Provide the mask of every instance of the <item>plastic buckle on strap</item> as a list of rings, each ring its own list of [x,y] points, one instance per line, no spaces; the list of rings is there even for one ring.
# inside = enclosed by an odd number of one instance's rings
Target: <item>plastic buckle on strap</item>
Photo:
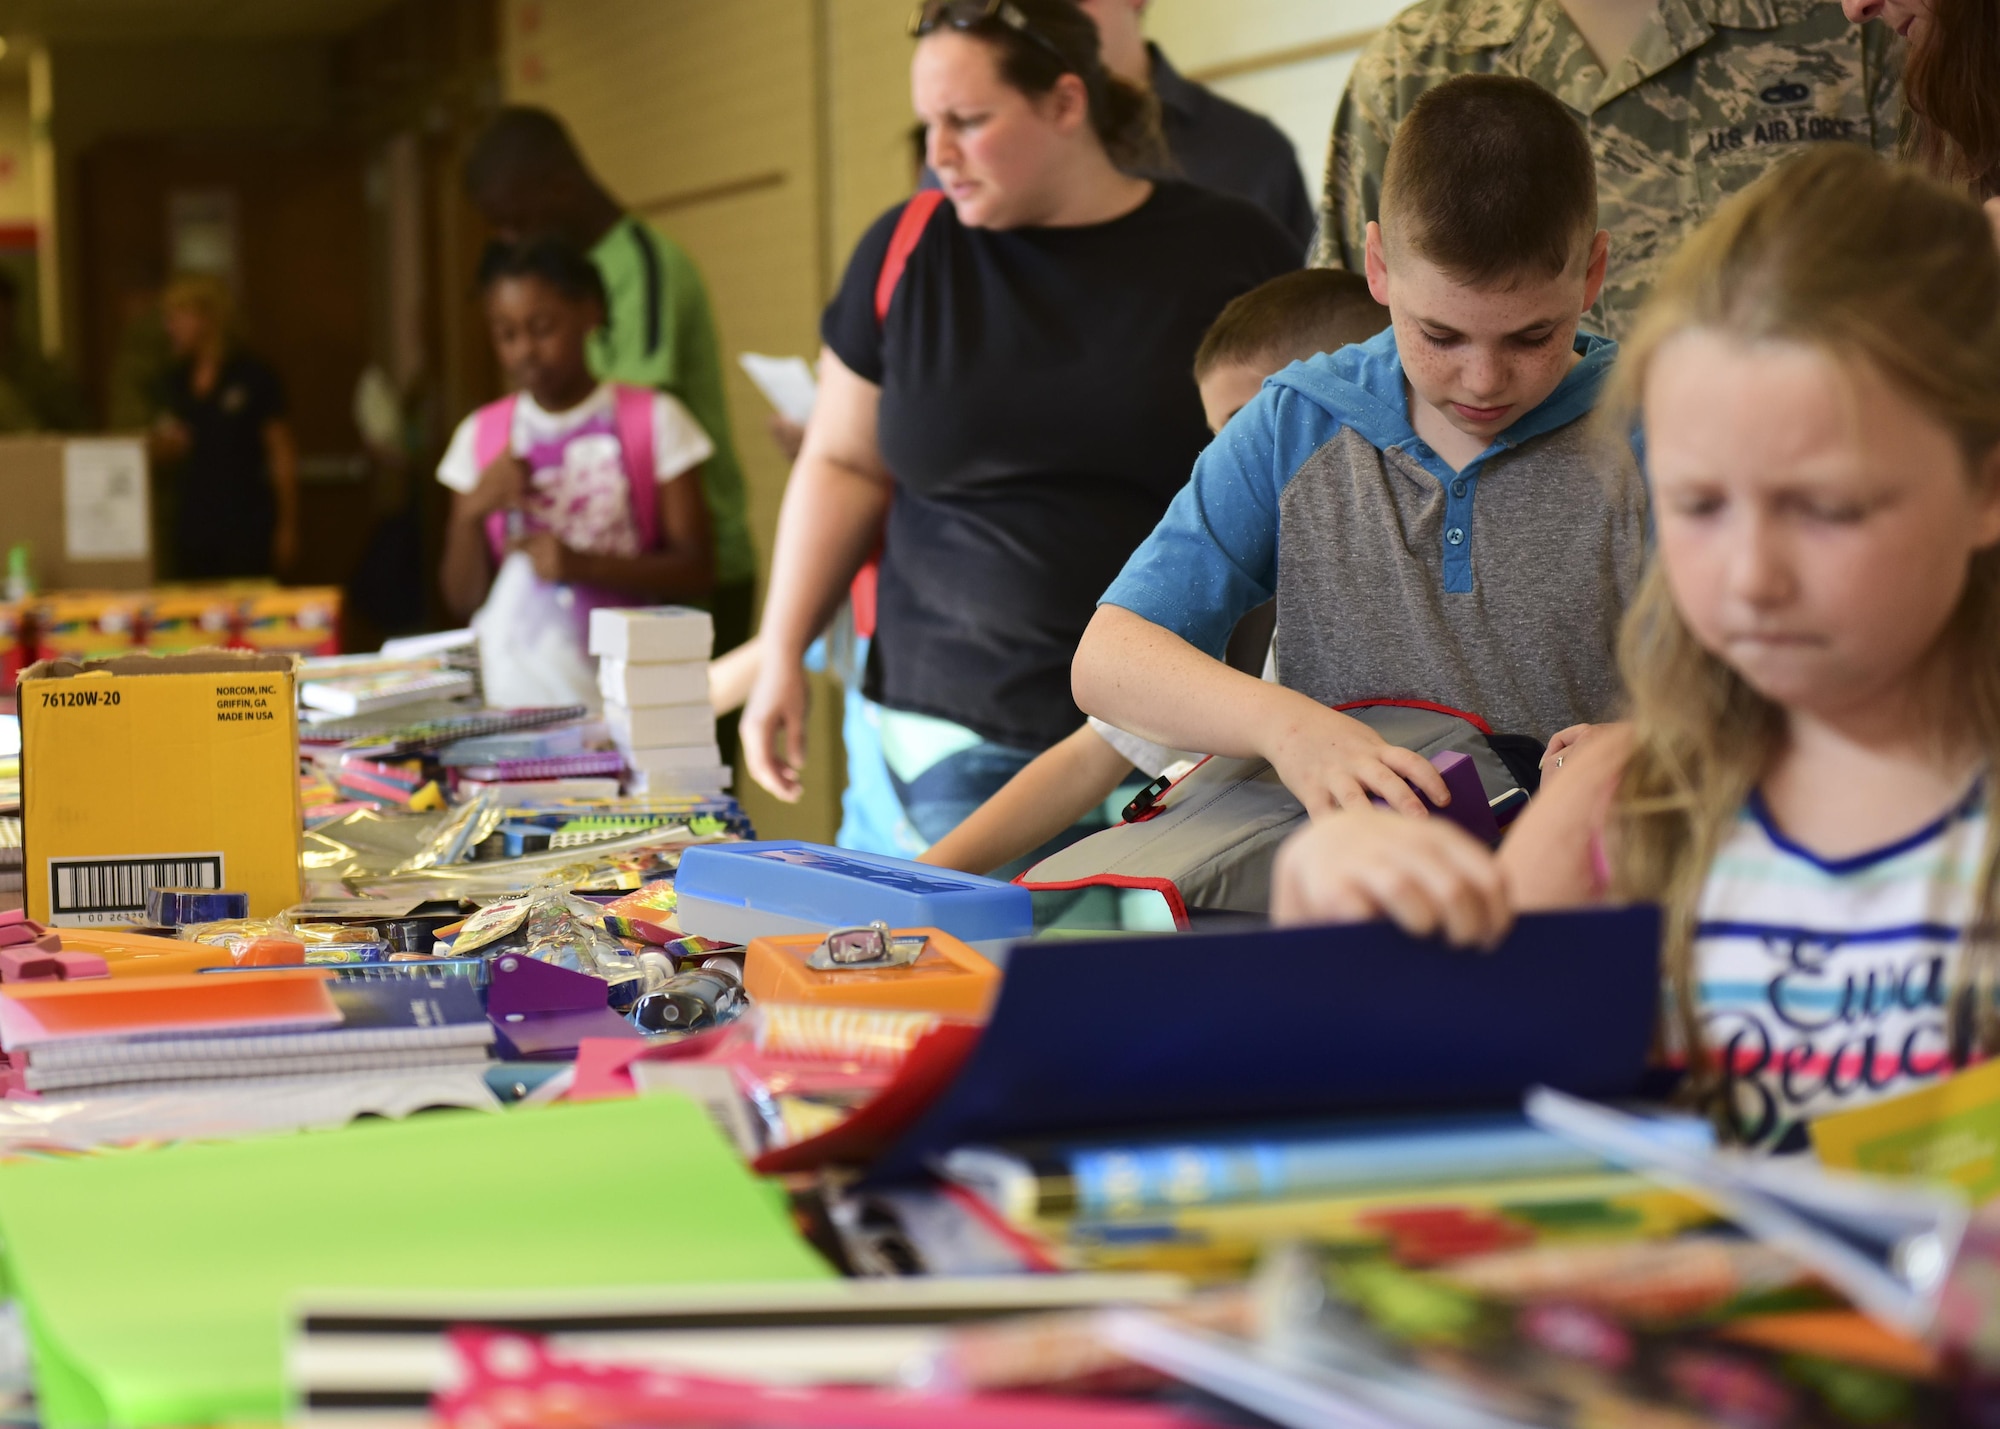
[[[1162,774],[1140,790],[1121,812],[1121,822],[1128,824],[1144,821],[1160,812],[1157,806],[1159,801],[1174,784],[1174,779]]]

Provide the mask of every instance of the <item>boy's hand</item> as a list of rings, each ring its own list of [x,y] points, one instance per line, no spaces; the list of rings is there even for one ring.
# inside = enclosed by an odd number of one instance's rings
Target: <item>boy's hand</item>
[[[1318,821],[1288,839],[1279,851],[1273,874],[1273,917],[1279,923],[1356,922],[1387,918],[1415,937],[1441,936],[1453,946],[1491,948],[1505,936],[1515,916],[1498,861],[1489,850],[1448,820],[1411,820],[1376,809],[1346,810]]]
[[[540,580],[551,583],[568,583],[575,574],[570,570],[573,553],[552,533],[544,531],[531,533],[520,540],[514,548],[528,553],[536,575]]]
[[[1260,743],[1283,783],[1316,819],[1336,809],[1368,809],[1370,794],[1379,795],[1400,813],[1424,817],[1429,811],[1412,791],[1413,785],[1441,807],[1449,802],[1449,792],[1438,770],[1419,753],[1389,744],[1373,728],[1349,716],[1327,709],[1303,695],[1288,701],[1275,737]]]
[[[481,472],[478,484],[469,495],[463,511],[467,519],[482,521],[495,512],[523,507],[531,473],[525,461],[511,452],[502,452]]]

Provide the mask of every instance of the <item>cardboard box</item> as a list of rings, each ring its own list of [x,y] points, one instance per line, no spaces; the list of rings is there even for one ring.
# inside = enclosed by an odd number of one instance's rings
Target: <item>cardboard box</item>
[[[280,652],[312,657],[340,654],[339,627],[343,595],[337,587],[270,587],[246,592],[242,598],[239,639],[244,647],[261,652]]]
[[[242,593],[238,588],[225,585],[163,587],[149,593],[146,614],[145,648],[158,653],[180,652],[208,648],[226,648],[235,644]]]
[[[40,589],[139,589],[150,585],[153,574],[148,466],[143,443],[138,437],[75,437],[26,435],[0,437],[0,512],[6,512],[4,545],[27,542],[35,580]]]
[[[81,661],[105,659],[141,649],[145,599],[142,594],[85,591],[53,593],[32,601],[38,658]]]
[[[61,928],[140,922],[149,887],[223,887],[248,893],[251,917],[272,917],[302,899],[294,662],[290,656],[217,651],[174,656],[130,655],[97,662],[43,661],[23,672],[19,686],[28,916]]]

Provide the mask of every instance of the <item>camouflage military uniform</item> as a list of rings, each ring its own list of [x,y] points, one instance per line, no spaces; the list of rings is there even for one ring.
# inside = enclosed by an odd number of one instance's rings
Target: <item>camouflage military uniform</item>
[[[1884,25],[1852,26],[1837,4],[1803,0],[1665,0],[1609,79],[1557,0],[1424,0],[1399,14],[1358,60],[1335,119],[1315,263],[1360,271],[1366,223],[1377,216],[1384,162],[1395,126],[1428,87],[1460,73],[1497,73],[1530,78],[1562,99],[1586,127],[1597,165],[1601,225],[1611,234],[1610,275],[1590,324],[1613,337],[1621,335],[1682,235],[1773,164],[1817,141],[1858,142],[1893,153],[1901,117],[1900,46]]]

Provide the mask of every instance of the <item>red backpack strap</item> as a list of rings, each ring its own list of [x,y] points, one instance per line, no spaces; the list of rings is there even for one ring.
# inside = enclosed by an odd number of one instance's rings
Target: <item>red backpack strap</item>
[[[941,190],[923,188],[906,202],[893,230],[876,285],[874,307],[878,327],[883,324],[907,265],[929,222],[945,197]],[[872,637],[876,625],[880,545],[856,575],[850,587],[849,604],[857,636]]]
[[[884,322],[896,290],[927,225],[944,198],[942,191],[934,189],[920,190],[907,201],[893,231],[876,284],[874,310],[878,325]]]
[[[642,552],[655,550],[662,540],[658,512],[658,482],[656,444],[653,416],[657,397],[653,389],[613,383],[615,406],[614,420],[628,480],[630,505]]]
[[[509,447],[518,403],[518,394],[511,394],[476,410],[474,416],[473,451],[476,474],[482,474],[489,465]],[[506,546],[507,522],[505,512],[495,512],[487,518],[485,527],[491,554],[498,561]]]

